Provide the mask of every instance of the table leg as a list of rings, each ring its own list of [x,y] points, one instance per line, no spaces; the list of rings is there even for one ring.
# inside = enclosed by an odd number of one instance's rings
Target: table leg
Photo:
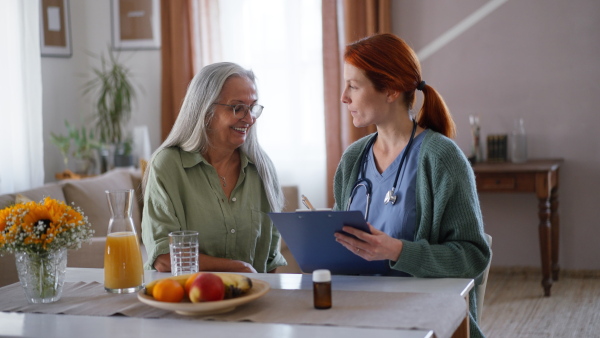
[[[469,338],[470,336],[470,328],[469,303],[470,305],[469,298],[469,294],[467,294],[465,298],[467,309],[465,317],[453,334],[451,338]]]
[[[452,338],[466,338],[470,337],[469,316],[467,315],[466,317],[461,323],[454,333],[453,332]]]
[[[544,296],[549,297],[550,295],[550,291],[553,281],[551,277],[551,261],[552,257],[551,234],[551,205],[550,198],[539,198],[538,213],[540,222],[539,225],[539,237],[543,279],[542,280],[542,285],[544,289]]]
[[[551,223],[552,231],[551,235],[552,253],[552,277],[554,281],[558,281],[559,277],[559,270],[560,268],[558,263],[559,251],[559,232],[560,226],[558,210],[558,189],[556,188],[552,190],[550,202],[551,204]]]

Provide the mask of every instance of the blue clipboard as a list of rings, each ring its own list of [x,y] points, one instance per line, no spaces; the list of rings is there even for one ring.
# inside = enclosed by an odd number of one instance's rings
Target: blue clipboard
[[[367,232],[370,232],[362,212],[358,211],[302,211],[298,212],[268,213],[271,219],[285,241],[303,273],[310,273],[318,269],[328,269],[333,274],[358,275],[363,274],[385,274],[390,271],[388,260],[376,261],[368,261],[352,253],[335,240],[334,233],[341,232],[344,225],[352,226]]]

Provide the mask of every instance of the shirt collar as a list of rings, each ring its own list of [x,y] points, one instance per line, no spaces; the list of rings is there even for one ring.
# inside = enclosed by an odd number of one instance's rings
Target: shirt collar
[[[188,152],[183,150],[179,148],[180,155],[182,160],[182,164],[184,168],[190,168],[197,165],[202,162],[208,165],[211,164],[198,152]],[[241,168],[242,170],[247,167],[249,163],[253,165],[253,163],[242,150],[240,152]]]

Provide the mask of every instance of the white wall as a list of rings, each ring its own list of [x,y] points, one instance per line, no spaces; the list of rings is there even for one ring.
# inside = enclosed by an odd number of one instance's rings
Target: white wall
[[[479,114],[482,126],[482,140],[490,133],[511,133],[514,118],[523,117],[528,137],[528,150],[531,158],[564,158],[565,162],[560,172],[559,204],[561,233],[559,264],[566,269],[600,269],[600,251],[596,241],[600,234],[600,138],[596,136],[600,122],[599,106],[600,54],[600,2],[592,0],[509,0],[422,63],[424,79],[441,93],[449,106],[458,126],[457,144],[466,152],[470,151],[468,115]],[[480,197],[485,223],[485,230],[493,236],[494,266],[540,266],[538,235],[537,199],[534,194],[498,194],[482,193]],[[418,51],[489,1],[472,0],[450,1],[393,1],[393,30]]]
[[[68,119],[71,124],[79,125],[81,121],[89,121],[93,110],[92,99],[83,96],[82,87],[91,77],[91,68],[99,66],[99,60],[88,55],[91,53],[97,55],[101,53],[106,54],[111,42],[111,14],[110,1],[76,0],[70,2],[70,12],[73,55],[69,58],[42,57],[43,107],[43,117],[45,182],[55,181],[54,174],[65,170],[60,150],[50,142],[50,132],[65,133],[64,120]],[[129,66],[134,76],[133,82],[138,85],[138,96],[132,114],[130,126],[148,125],[152,150],[160,145],[160,92],[161,64],[160,49],[152,50],[122,51],[119,58],[125,65]]]

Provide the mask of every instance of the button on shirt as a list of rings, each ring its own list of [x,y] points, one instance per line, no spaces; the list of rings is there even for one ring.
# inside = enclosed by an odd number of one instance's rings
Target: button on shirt
[[[142,237],[148,253],[148,260],[145,265],[145,269],[152,269],[152,264],[158,255],[169,253],[169,245],[168,234],[173,231],[184,230],[194,230],[199,232],[199,241],[200,253],[212,256],[244,261],[251,264],[258,272],[268,272],[287,263],[278,249],[280,236],[267,214],[271,209],[256,167],[245,154],[240,153],[241,169],[236,186],[228,200],[221,186],[221,181],[215,169],[198,153],[187,152],[175,147],[164,149],[154,157],[149,175],[144,201],[142,224]]]

